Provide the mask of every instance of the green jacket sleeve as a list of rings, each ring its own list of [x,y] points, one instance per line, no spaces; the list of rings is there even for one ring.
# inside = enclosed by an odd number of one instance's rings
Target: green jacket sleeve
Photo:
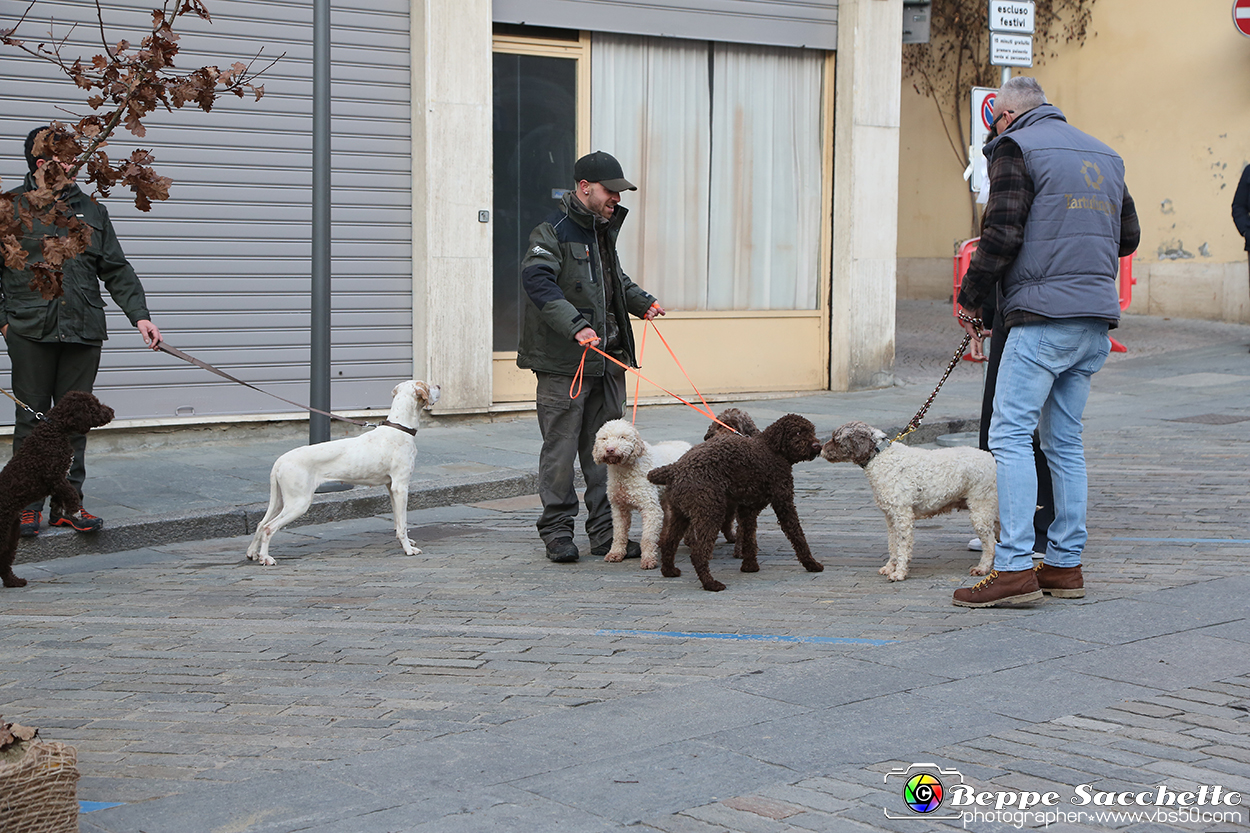
[[[136,325],[138,321],[152,318],[146,304],[145,292],[137,275],[125,256],[114,230],[112,222],[103,206],[95,204],[103,220],[95,232],[102,235],[100,242],[100,255],[96,264],[97,276],[109,293],[111,297],[132,324]]]
[[[542,223],[536,227],[530,236],[527,252],[522,262],[522,284],[527,296],[539,311],[540,316],[546,325],[569,340],[573,340],[576,333],[590,325],[582,315],[566,298],[558,283],[565,255],[558,241],[554,228],[548,223]]]

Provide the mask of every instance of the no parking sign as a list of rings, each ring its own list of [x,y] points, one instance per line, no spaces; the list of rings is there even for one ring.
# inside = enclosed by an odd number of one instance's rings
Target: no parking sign
[[[971,120],[969,156],[970,163],[965,175],[973,192],[981,192],[988,189],[988,176],[986,162],[981,150],[988,135],[993,121],[992,109],[997,93],[997,88],[974,87],[971,91]]]

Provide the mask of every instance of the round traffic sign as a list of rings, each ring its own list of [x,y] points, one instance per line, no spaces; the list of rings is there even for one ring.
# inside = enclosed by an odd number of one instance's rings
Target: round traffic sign
[[[990,92],[984,99],[982,103],[980,116],[984,126],[987,131],[993,127],[993,108],[996,98],[996,93]]]
[[[1250,0],[1234,0],[1232,13],[1234,24],[1240,33],[1250,38]]]

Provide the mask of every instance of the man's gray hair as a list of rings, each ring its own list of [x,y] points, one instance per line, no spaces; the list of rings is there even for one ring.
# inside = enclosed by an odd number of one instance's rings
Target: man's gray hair
[[[1045,95],[1039,83],[1034,78],[1026,76],[1014,76],[1006,81],[1002,86],[997,97],[999,110],[1010,110],[1018,115],[1047,103]]]

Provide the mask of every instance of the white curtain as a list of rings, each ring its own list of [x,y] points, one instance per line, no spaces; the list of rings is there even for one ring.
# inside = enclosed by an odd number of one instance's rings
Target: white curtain
[[[821,100],[823,53],[806,50],[719,44],[714,47],[712,122],[712,160],[708,307],[714,310],[816,309],[819,265],[822,175]]]
[[[596,34],[592,46],[591,121],[591,149],[607,151],[620,161],[626,177],[640,189],[622,194],[622,203],[631,211],[617,246],[625,272],[669,309],[697,309],[706,308],[710,128],[708,117],[710,103],[708,46],[706,42]]]
[[[627,192],[621,201],[632,210],[618,247],[625,271],[669,309],[756,310],[817,309],[822,180],[821,92],[824,52],[615,35],[595,35],[592,46],[591,145],[615,155],[639,192]]]

